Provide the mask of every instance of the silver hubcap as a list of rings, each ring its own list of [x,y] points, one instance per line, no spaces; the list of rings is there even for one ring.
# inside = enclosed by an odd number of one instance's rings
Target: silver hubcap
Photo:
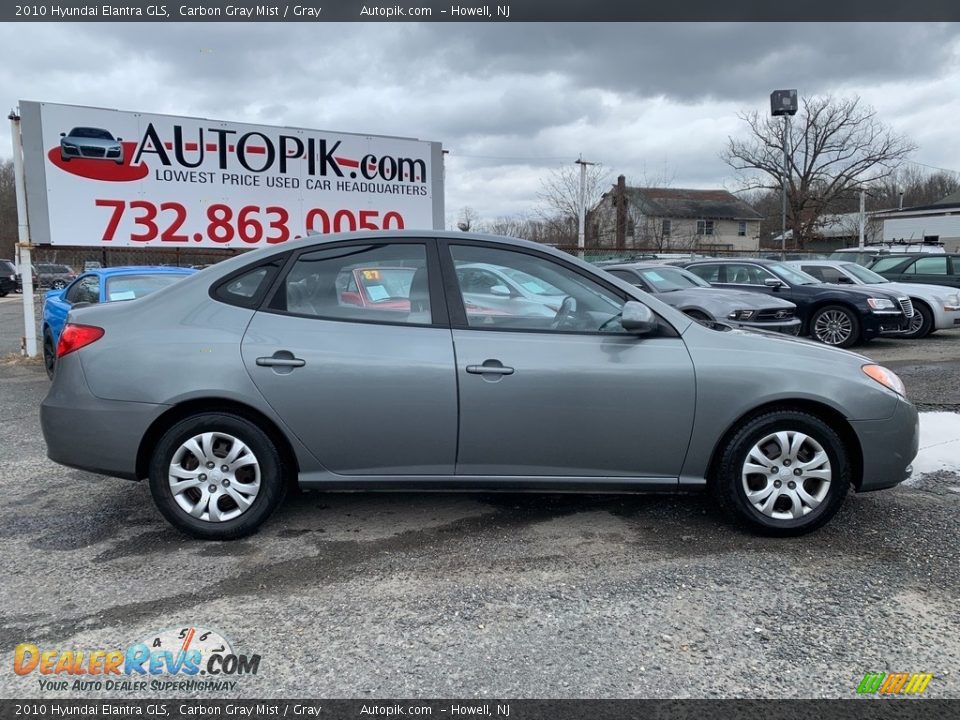
[[[910,319],[908,330],[908,334],[912,335],[920,332],[924,321],[921,313],[916,308],[913,315]]]
[[[818,442],[806,434],[792,431],[781,431],[766,436],[754,445],[748,454],[742,469],[742,483],[748,502],[759,512],[774,519],[787,520],[800,518],[816,509],[823,501],[829,489],[832,477],[831,465],[826,452]]]
[[[852,322],[846,313],[838,310],[829,310],[819,315],[815,323],[814,332],[817,339],[826,344],[833,345],[841,344],[850,338],[853,330]]]
[[[253,452],[240,439],[225,433],[207,432],[195,436],[184,442],[174,454],[169,467],[168,480],[173,497],[183,511],[195,518],[211,522],[225,522],[240,516],[253,504],[260,490],[261,478],[259,462]]]

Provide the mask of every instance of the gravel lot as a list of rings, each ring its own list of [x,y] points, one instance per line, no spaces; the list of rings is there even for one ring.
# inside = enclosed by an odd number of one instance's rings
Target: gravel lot
[[[59,650],[126,647],[164,628],[199,626],[221,630],[239,652],[262,655],[259,674],[237,678],[236,689],[203,697],[851,697],[865,671],[932,672],[927,696],[960,698],[960,491],[960,474],[944,470],[892,491],[852,497],[826,529],[799,540],[760,539],[729,525],[703,497],[403,494],[303,494],[289,499],[258,536],[232,543],[202,543],[186,539],[168,527],[153,508],[146,486],[70,470],[46,461],[36,409],[48,385],[40,363],[8,362],[0,365],[0,489],[0,532],[5,550],[0,559],[0,640],[9,670],[15,645],[24,641]],[[960,331],[949,331],[920,342],[877,340],[859,350],[897,369],[920,408],[960,411]],[[0,672],[0,697],[93,697],[102,694],[42,691],[35,675],[23,678]],[[19,348],[20,308],[19,297],[0,300],[0,357]],[[148,697],[154,693],[102,692],[107,697]]]

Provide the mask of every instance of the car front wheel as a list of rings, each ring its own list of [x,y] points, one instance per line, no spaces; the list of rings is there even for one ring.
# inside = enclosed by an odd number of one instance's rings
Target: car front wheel
[[[860,324],[856,315],[852,310],[838,305],[822,307],[814,313],[810,320],[810,333],[813,338],[825,344],[836,347],[846,348],[855,344],[860,338]]]
[[[849,455],[841,437],[819,417],[797,410],[783,409],[765,413],[750,420],[722,448],[716,476],[712,480],[712,487],[720,502],[739,520],[761,534],[780,536],[800,535],[819,528],[839,510],[849,489],[850,479]]]
[[[931,333],[933,326],[933,319],[932,312],[922,303],[918,301],[913,301],[914,313],[910,320],[909,328],[903,336],[912,339],[917,339],[925,337]]]
[[[243,537],[256,531],[280,503],[285,493],[284,467],[275,445],[261,429],[246,419],[229,413],[208,413],[187,418],[172,426],[161,438],[153,451],[149,475],[151,493],[158,508],[168,521],[183,532],[201,539],[226,540]]]

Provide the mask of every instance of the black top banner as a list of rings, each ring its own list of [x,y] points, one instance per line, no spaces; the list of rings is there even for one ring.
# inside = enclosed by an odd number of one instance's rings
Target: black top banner
[[[960,3],[955,0],[808,0],[804,2],[787,2],[775,0],[688,0],[672,3],[614,0],[527,0],[486,3],[471,1],[460,3],[443,0],[405,0],[395,3],[354,0],[315,0],[304,3],[209,0],[164,3],[129,0],[125,2],[95,3],[61,1],[30,4],[4,4],[0,9],[0,21],[59,22],[148,21],[157,22],[481,22],[613,22],[636,21],[950,21],[960,20]]]

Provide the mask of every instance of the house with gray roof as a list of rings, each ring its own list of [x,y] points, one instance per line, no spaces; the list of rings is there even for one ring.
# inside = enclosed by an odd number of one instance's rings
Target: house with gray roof
[[[590,246],[654,250],[757,251],[759,246],[761,215],[746,203],[726,190],[627,187],[621,175],[617,185],[603,195],[590,214]]]

